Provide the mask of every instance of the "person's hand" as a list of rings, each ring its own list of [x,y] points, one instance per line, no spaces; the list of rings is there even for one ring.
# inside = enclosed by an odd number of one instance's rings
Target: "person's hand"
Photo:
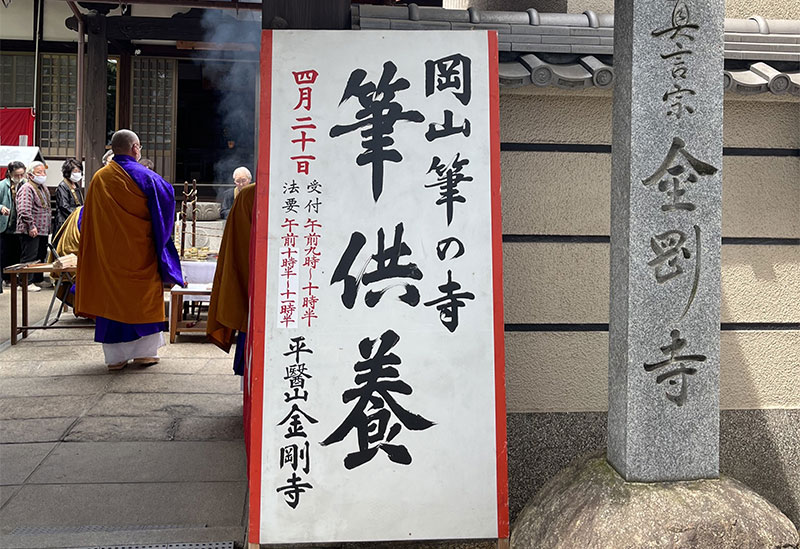
[[[34,227],[29,231],[28,235],[32,238],[36,238],[38,235],[38,231],[36,227]]]
[[[6,206],[2,205],[4,206],[0,206],[0,215],[2,215],[6,216],[10,214],[10,211]]]

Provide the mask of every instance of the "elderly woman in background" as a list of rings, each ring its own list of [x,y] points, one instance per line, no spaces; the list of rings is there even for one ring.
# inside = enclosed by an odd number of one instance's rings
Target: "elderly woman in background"
[[[0,181],[0,268],[4,269],[19,262],[20,258],[20,248],[19,239],[16,233],[16,212],[15,199],[18,188],[25,179],[25,165],[18,161],[13,161],[8,164],[6,177]],[[9,281],[9,275],[3,274],[3,284],[7,286]]]
[[[46,180],[46,168],[44,164],[37,161],[30,165],[27,172],[27,180],[19,189],[16,196],[17,224],[16,229],[20,239],[21,256],[20,261],[25,264],[44,260],[47,252],[47,245],[51,227],[50,193],[45,184]],[[48,287],[52,285],[49,281],[45,282],[42,274],[38,273],[33,276],[33,283],[28,286],[29,291],[39,291],[41,285]]]
[[[84,196],[80,184],[83,178],[82,167],[76,158],[71,158],[66,160],[62,166],[62,172],[63,178],[56,190],[56,212],[54,230],[57,233],[65,221],[76,208],[84,204]]]

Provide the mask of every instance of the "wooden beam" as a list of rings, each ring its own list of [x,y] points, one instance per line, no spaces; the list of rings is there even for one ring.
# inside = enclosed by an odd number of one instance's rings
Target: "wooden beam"
[[[262,0],[262,28],[315,29],[333,29],[338,30],[350,28],[350,0]]]
[[[85,119],[84,148],[86,181],[90,181],[94,173],[102,166],[101,159],[105,152],[106,136],[107,92],[107,68],[108,46],[106,32],[106,16],[90,13],[86,18],[86,26],[88,34],[87,53],[87,65],[85,87],[85,102],[84,111]]]
[[[202,25],[202,17],[172,17],[168,18],[150,17],[111,16],[107,18],[107,39],[125,41],[136,40],[168,40],[194,42],[206,42],[212,33]],[[260,39],[260,26],[258,22],[248,21],[238,21],[232,17],[224,16],[219,23],[213,26],[213,34],[217,36],[225,36],[228,41],[236,43],[249,43],[258,44]],[[68,29],[77,30],[77,22],[73,16],[64,21]]]
[[[257,2],[241,2],[234,0],[134,0],[126,0],[122,2],[119,0],[91,0],[97,4],[111,4],[118,5],[122,3],[130,5],[153,5],[179,7],[225,9],[241,11],[256,11],[261,9],[261,4]]]

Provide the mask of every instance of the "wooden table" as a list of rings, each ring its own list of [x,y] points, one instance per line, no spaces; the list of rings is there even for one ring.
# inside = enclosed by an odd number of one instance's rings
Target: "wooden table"
[[[52,321],[50,317],[57,299],[58,291],[62,284],[69,284],[72,276],[78,271],[76,267],[55,268],[52,264],[20,264],[4,268],[4,272],[10,275],[11,307],[11,345],[16,345],[19,333],[23,339],[28,336],[28,330],[37,329],[57,329],[87,327],[94,327],[94,324],[73,324],[61,326],[54,326],[61,316],[62,308],[61,303],[58,304],[58,311]],[[28,295],[29,275],[38,273],[52,273],[57,275],[56,282],[46,316],[41,325],[32,326],[28,324]],[[17,288],[21,278],[21,302],[22,308],[21,315],[22,325],[18,325],[18,313]]]
[[[211,285],[206,283],[198,284],[190,284],[185,287],[178,285],[174,285],[170,291],[171,296],[169,326],[170,334],[170,343],[174,343],[178,333],[195,332],[206,333],[206,321],[184,321],[182,318],[183,302],[186,297],[210,297],[212,292]]]

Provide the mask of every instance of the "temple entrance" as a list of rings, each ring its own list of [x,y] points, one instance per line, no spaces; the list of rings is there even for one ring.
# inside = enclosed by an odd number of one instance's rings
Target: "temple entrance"
[[[199,200],[217,200],[224,189],[232,185],[231,173],[238,166],[245,166],[254,172],[255,136],[255,95],[258,64],[250,61],[228,61],[182,60],[178,62],[177,112],[176,121],[176,168],[174,184],[179,185],[185,180],[197,179],[198,185]]]

